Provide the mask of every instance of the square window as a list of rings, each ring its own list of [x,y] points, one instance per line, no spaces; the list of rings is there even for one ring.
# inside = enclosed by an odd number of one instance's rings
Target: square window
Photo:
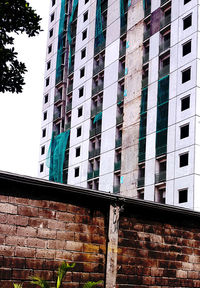
[[[50,39],[53,35],[53,27],[49,32],[49,37]]]
[[[181,189],[183,190],[179,190],[179,203],[183,203],[188,202],[188,189]]]
[[[82,40],[86,39],[87,37],[87,29],[85,29],[82,33]]]
[[[181,155],[180,156],[180,160],[179,167],[183,167],[188,165],[188,163],[189,153],[188,152]]]
[[[183,30],[185,30],[191,26],[192,24],[192,16],[190,13],[190,15],[184,18],[183,21]]]
[[[42,137],[44,138],[46,135],[46,128],[42,130]]]
[[[48,95],[47,93],[44,97],[44,103],[46,104],[48,101]]]
[[[87,4],[89,1],[90,0],[85,0],[85,4]]]
[[[56,0],[52,0],[52,8],[55,4]]]
[[[184,83],[190,80],[191,78],[191,67],[187,68],[186,70],[182,71],[182,83]]]
[[[183,111],[190,108],[190,96],[187,96],[181,99],[181,111]]]
[[[187,42],[182,45],[182,55],[183,57],[188,54],[191,53],[191,40]]]
[[[45,153],[45,146],[42,146],[41,149],[41,155],[44,155]]]
[[[40,172],[41,174],[44,170],[44,164],[42,164],[44,163],[40,164]]]
[[[84,87],[81,87],[79,90],[79,98],[81,98],[84,94]]]
[[[51,66],[51,61],[48,61],[47,64],[47,70],[49,70]]]
[[[45,111],[43,115],[43,120],[46,120],[47,118],[47,111]]]
[[[52,44],[48,46],[48,54],[50,54],[52,50]]]
[[[74,176],[77,177],[79,176],[79,167],[76,167],[74,170]]]
[[[86,11],[83,15],[83,22],[87,21],[88,17],[88,11]]]
[[[49,84],[49,80],[50,82],[49,76],[46,80],[46,88]]]
[[[192,0],[184,0],[184,5],[191,1]]]
[[[53,12],[50,17],[50,21],[53,22],[54,20],[54,18],[55,14]]]
[[[78,117],[81,117],[83,114],[83,107],[79,107],[81,108],[78,108]]]
[[[180,139],[183,139],[189,136],[189,124],[187,124],[181,127],[180,128]]]
[[[84,66],[81,70],[80,68],[80,78],[81,78],[85,76],[85,68]]]
[[[77,130],[77,137],[81,136],[81,133],[82,131],[81,127],[78,127]]]
[[[77,147],[76,150],[76,157],[79,157],[80,155],[80,147]]]
[[[85,47],[82,51],[81,49],[81,59],[85,58],[86,54],[86,49]]]

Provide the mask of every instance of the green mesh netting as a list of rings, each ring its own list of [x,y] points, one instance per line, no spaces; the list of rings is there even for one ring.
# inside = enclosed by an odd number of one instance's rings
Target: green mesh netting
[[[63,166],[65,158],[65,152],[69,138],[70,130],[67,131],[62,133],[55,137],[53,133],[49,148],[47,161],[47,165],[49,168],[49,180],[52,181],[56,182],[63,183]]]
[[[71,65],[71,46],[72,42],[71,31],[71,25],[73,21],[75,12],[78,5],[78,0],[74,0],[72,8],[72,10],[68,25],[67,36],[68,41],[69,45],[69,68]]]
[[[96,15],[95,33],[95,47],[96,47],[100,46],[104,41],[105,43],[105,39],[103,34],[102,23],[101,6],[101,0],[97,0]]]
[[[98,121],[102,119],[102,112],[101,112],[99,113],[98,113],[95,117],[93,121],[93,125],[94,124]]]
[[[62,60],[63,46],[64,40],[63,42],[63,37],[65,18],[65,0],[61,0],[60,18],[59,26],[58,37],[58,45],[57,54],[56,71],[56,83],[60,82],[62,79]]]
[[[145,112],[146,112],[147,108],[147,102],[148,90],[149,89],[145,88],[142,90],[141,105],[141,114]]]
[[[120,0],[120,27],[124,27],[126,24],[125,11],[124,4],[124,0]]]
[[[157,126],[156,130],[159,131],[168,127],[168,102],[166,103],[162,104],[164,105],[159,105],[157,108]]]
[[[167,129],[165,129],[156,133],[156,156],[158,156],[166,153],[167,149]]]
[[[139,134],[139,138],[141,138],[145,137],[146,133],[146,127],[147,117],[147,113],[143,113],[140,117],[140,127]]]
[[[143,6],[144,10],[148,9],[151,5],[151,0],[143,0]]]
[[[169,75],[168,75],[164,77],[158,81],[158,92],[157,105],[159,105],[168,101],[169,99]]]
[[[143,162],[145,159],[146,142],[146,138],[142,138],[144,139],[140,139],[139,142],[139,154],[138,159],[139,157],[138,161],[140,162]]]

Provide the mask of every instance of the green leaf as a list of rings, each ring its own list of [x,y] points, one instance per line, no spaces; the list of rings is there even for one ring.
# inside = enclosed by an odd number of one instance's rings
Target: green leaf
[[[65,276],[67,272],[68,271],[73,268],[75,267],[75,263],[73,263],[70,265],[69,263],[63,262],[58,269],[57,275],[58,274],[57,280],[57,284],[56,288],[60,288],[60,287],[62,283],[62,281]]]
[[[41,278],[37,276],[34,276],[30,278],[32,280],[31,283],[32,284],[40,286],[42,288],[50,288],[50,287],[47,281],[42,279],[43,278]]]
[[[99,284],[103,283],[103,281],[101,280],[96,282],[90,281],[86,282],[83,287],[84,288],[91,288],[95,287]]]
[[[19,284],[13,283],[14,288],[22,288],[23,284]]]

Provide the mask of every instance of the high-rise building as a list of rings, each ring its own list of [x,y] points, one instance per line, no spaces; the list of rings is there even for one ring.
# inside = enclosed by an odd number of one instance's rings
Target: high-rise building
[[[46,64],[40,161],[39,168],[39,176],[51,180],[120,194],[141,199],[186,207],[200,211],[200,110],[199,47],[199,6],[197,0],[64,0],[51,0]]]

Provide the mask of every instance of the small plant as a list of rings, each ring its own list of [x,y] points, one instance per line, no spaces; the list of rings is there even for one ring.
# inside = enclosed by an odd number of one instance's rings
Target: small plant
[[[88,281],[88,282],[84,284],[83,288],[92,288],[97,286],[95,285],[97,285],[103,282],[104,281],[91,282],[93,281]]]
[[[19,284],[13,283],[14,288],[22,288],[23,284]]]

